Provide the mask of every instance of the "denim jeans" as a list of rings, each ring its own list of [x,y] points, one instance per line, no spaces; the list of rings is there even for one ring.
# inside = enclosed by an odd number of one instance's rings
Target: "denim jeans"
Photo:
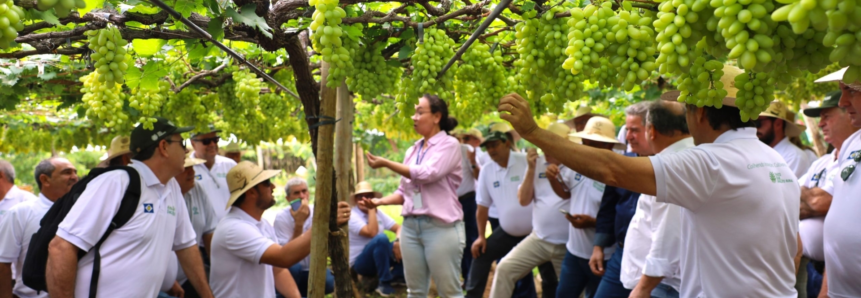
[[[817,298],[821,290],[823,279],[822,273],[818,271],[813,261],[807,263],[808,278],[807,285],[807,297]]]
[[[562,264],[560,278],[560,282],[557,288],[557,297],[578,297],[585,289],[585,297],[590,298],[594,296],[601,281],[601,277],[595,276],[592,272],[589,266],[589,260],[577,257],[567,251]]]
[[[296,264],[289,268],[289,271],[297,285],[297,286],[302,297],[307,297],[309,276],[309,271],[303,270],[301,264]],[[334,290],[334,277],[331,271],[327,267],[326,271],[325,294],[331,294]],[[284,298],[284,296],[277,292],[276,288],[276,298]]]
[[[473,258],[471,252],[471,246],[478,236],[477,221],[476,219],[477,205],[475,197],[475,192],[470,192],[458,198],[461,204],[464,216],[464,227],[466,240],[461,263],[461,273],[464,280],[467,279]]]
[[[620,280],[621,264],[623,253],[623,248],[617,246],[616,250],[608,262],[607,261],[604,267],[605,271],[596,293],[596,297],[605,298],[625,298],[629,297],[631,290],[625,289]]]
[[[393,245],[385,234],[381,233],[376,236],[368,243],[360,254],[356,258],[353,265],[353,269],[359,274],[365,276],[377,276],[381,284],[391,285],[392,280],[399,277],[403,278],[403,264],[394,260]]]
[[[672,287],[668,285],[662,283],[652,290],[651,295],[652,298],[679,298],[679,292]]]
[[[427,216],[408,216],[404,218],[400,239],[400,245],[403,259],[405,278],[408,289],[408,298],[426,298],[430,287],[430,281],[431,277],[436,284],[438,295],[442,297],[463,297],[460,281],[461,260],[465,244],[464,221],[457,221],[453,223],[445,223],[437,219]]]

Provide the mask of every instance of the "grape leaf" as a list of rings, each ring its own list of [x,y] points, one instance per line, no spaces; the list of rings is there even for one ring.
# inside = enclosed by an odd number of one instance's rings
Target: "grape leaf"
[[[398,59],[406,59],[410,57],[413,53],[415,50],[414,48],[408,45],[406,45],[402,47],[401,48],[398,55]]]
[[[50,80],[56,77],[58,73],[54,72],[45,72],[37,76],[39,78],[46,81]]]
[[[154,89],[158,87],[158,82],[160,79],[168,74],[167,68],[162,68],[157,61],[151,61],[143,66],[142,70],[137,67],[129,67],[125,76],[126,85],[131,89],[139,87],[143,89]]]
[[[247,4],[241,7],[241,13],[236,12],[232,7],[227,9],[225,12],[226,16],[233,18],[234,21],[242,23],[249,26],[257,28],[263,35],[269,38],[272,38],[271,27],[266,23],[264,19],[256,15],[255,11],[256,7],[256,4]]]
[[[33,16],[34,19],[41,19],[43,20],[47,23],[54,25],[61,25],[58,18],[53,12],[53,10],[48,10],[43,12],[35,9],[30,9],[29,11]]]
[[[191,14],[191,12],[195,9],[196,5],[195,1],[191,0],[175,0],[174,7],[175,10],[180,13],[183,17],[188,18]]]
[[[348,36],[352,39],[358,41],[360,37],[364,36],[363,35],[362,31],[354,26],[342,25],[341,27],[342,29],[346,34]]]
[[[224,26],[223,28],[224,18],[222,17],[213,17],[208,24],[207,31],[212,37],[215,41],[221,41],[224,36]]]
[[[533,10],[535,6],[535,2],[531,1],[525,1],[521,8],[523,12],[525,12]]]
[[[161,39],[135,39],[132,41],[132,45],[136,53],[144,57],[149,57],[160,51],[162,47],[168,41]]]
[[[84,15],[89,12],[97,8],[101,8],[104,7],[105,1],[106,0],[84,0],[86,4],[86,7],[82,9],[78,9],[79,15],[83,16]]]

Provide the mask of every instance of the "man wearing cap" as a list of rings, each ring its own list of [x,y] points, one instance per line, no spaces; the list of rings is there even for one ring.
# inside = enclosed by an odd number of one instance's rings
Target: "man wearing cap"
[[[115,136],[112,140],[108,151],[102,159],[102,161],[99,165],[100,167],[115,166],[126,166],[131,163],[132,155],[129,148],[130,140],[129,136]]]
[[[384,213],[379,211],[373,204],[368,204],[364,201],[382,197],[381,193],[374,191],[369,182],[361,181],[356,186],[356,190],[352,197],[354,205],[349,222],[350,266],[359,274],[365,276],[376,276],[380,282],[376,291],[383,297],[387,297],[393,294],[392,282],[397,279],[403,279],[404,275],[399,242],[390,243],[388,237],[384,231],[388,230],[398,235],[401,227],[394,220]]]
[[[595,116],[592,112],[592,108],[588,106],[581,106],[577,108],[577,109],[573,118],[566,123],[577,132],[582,131],[585,127],[588,120]]]
[[[193,134],[191,138],[192,144],[194,151],[192,157],[206,160],[206,163],[195,166],[195,176],[198,182],[208,194],[208,198],[212,201],[213,206],[222,206],[226,205],[230,195],[226,182],[226,173],[238,163],[226,157],[218,155],[218,142],[220,138],[217,134],[222,131],[217,129],[212,125],[209,125],[207,130],[203,132]],[[227,210],[216,207],[216,221],[218,221],[226,214]]]
[[[233,206],[216,227],[211,249],[212,259],[210,280],[216,297],[232,298],[249,297],[274,298],[277,291],[286,297],[301,297],[296,284],[287,269],[310,253],[310,233],[306,233],[287,245],[277,245],[275,232],[271,225],[261,219],[263,212],[275,204],[275,200],[272,194],[275,186],[269,179],[279,174],[279,170],[264,170],[252,162],[243,161],[228,172],[227,180],[231,195],[225,207]]]
[[[242,151],[238,143],[234,142],[230,142],[224,149],[225,153],[224,156],[238,163],[241,161],[242,153]]]
[[[560,280],[565,281],[558,284],[557,293],[582,293],[585,289],[585,297],[593,297],[601,280],[601,276],[597,276],[589,269],[589,261],[593,253],[596,218],[605,188],[604,184],[585,177],[566,166],[559,166],[558,169],[548,169],[547,174],[551,187],[557,195],[568,202],[564,214],[555,215],[564,218],[570,223],[566,225],[568,234],[564,259],[561,265]],[[615,127],[609,119],[602,117],[592,117],[582,131],[570,135],[587,146],[612,152],[613,148],[620,149],[623,145],[615,139]],[[611,246],[604,249],[604,254],[608,259],[615,248]]]
[[[801,133],[801,129],[794,123],[794,119],[789,119],[787,115],[788,109],[782,102],[776,101],[770,103],[769,107],[759,115],[759,119],[755,122],[757,127],[757,137],[764,143],[775,149],[784,159],[797,177],[802,176],[810,166],[812,161],[804,151],[790,142],[789,137],[798,137]]]
[[[503,257],[532,231],[532,205],[521,206],[517,197],[517,192],[527,168],[526,154],[511,152],[511,142],[510,127],[500,122],[493,126],[481,146],[486,149],[488,154],[493,161],[486,164],[481,172],[477,183],[478,209],[476,216],[477,220],[478,237],[471,247],[471,252],[474,258],[466,284],[466,297],[483,297],[489,272],[493,261]],[[488,209],[492,204],[497,206],[499,214],[499,227],[494,229],[489,239],[485,238],[485,230],[488,218]],[[524,280],[526,288],[531,289],[534,293],[534,284],[531,271]]]
[[[3,159],[0,159],[0,219],[7,210],[20,203],[31,200],[35,200],[36,196],[29,192],[22,190],[15,185],[15,177],[16,175],[14,167],[7,161]]]
[[[141,179],[141,194],[138,208],[127,223],[110,234],[100,247],[101,263],[100,281],[97,287],[97,297],[156,297],[159,291],[170,259],[175,255],[196,290],[204,297],[212,297],[206,278],[200,253],[195,240],[196,236],[190,222],[179,185],[173,178],[184,170],[185,148],[181,133],[189,131],[194,127],[178,128],[164,118],[157,118],[151,131],[138,124],[131,133],[130,149],[134,154],[134,161],[130,166],[139,174],[131,176],[125,171],[118,170],[105,173],[92,180],[58,227],[57,235],[50,244],[46,277],[51,297],[87,297],[90,291],[90,281],[94,264],[94,254],[91,250],[107,229],[120,206],[122,199],[131,179]],[[78,256],[79,250],[88,251],[79,261]]]
[[[840,172],[837,168],[838,164],[836,158],[842,145],[847,138],[859,128],[852,126],[850,118],[845,108],[837,107],[841,96],[841,91],[833,91],[826,96],[819,107],[805,109],[803,113],[809,117],[820,117],[819,126],[826,142],[832,145],[835,149],[815,161],[807,172],[799,180],[801,187],[801,204],[799,232],[802,239],[803,253],[805,259],[802,263],[802,267],[807,259],[817,262],[824,262],[823,243],[823,226],[825,218],[831,204],[834,187],[834,179],[840,179]],[[816,284],[821,284],[821,273],[816,271],[812,265],[800,268],[800,274],[807,268],[808,279],[798,281]]]
[[[539,266],[543,269],[549,267],[547,271],[541,270],[543,297],[555,297],[558,277],[561,269],[566,250],[565,245],[568,239],[568,221],[559,213],[559,209],[568,210],[569,202],[561,198],[556,194],[551,186],[546,171],[558,170],[558,162],[551,156],[539,156],[536,149],[529,149],[527,156],[527,169],[518,193],[519,202],[521,206],[528,206],[533,203],[532,218],[533,232],[513,248],[497,266],[494,276],[490,297],[511,297],[517,280],[522,278],[534,268]],[[560,123],[551,123],[547,129],[558,135],[567,137],[571,129],[567,125]]]
[[[795,176],[776,151],[758,140],[750,122],[742,122],[739,109],[734,107],[736,90],[730,82],[742,71],[732,66],[725,66],[721,79],[728,93],[721,109],[686,104],[687,124],[697,147],[672,154],[633,158],[568,142],[550,132],[538,128],[527,101],[515,93],[500,99],[499,111],[502,118],[512,123],[525,139],[540,147],[548,154],[558,155],[562,164],[583,175],[600,182],[655,196],[657,202],[676,204],[682,207],[681,297],[798,297],[794,287],[796,262],[795,257],[799,251],[798,241],[799,191]]]
[[[858,199],[861,192],[861,175],[857,169],[861,164],[861,130],[858,130],[845,140],[836,155],[838,166],[835,170],[840,173],[833,181],[834,185],[833,200],[824,222],[824,249],[826,268],[826,274],[822,292],[827,292],[829,297],[856,297],[861,296],[861,286],[858,282],[858,276],[861,276],[861,254],[857,249],[861,244],[861,230],[857,229],[857,221],[858,215],[861,210],[861,203]],[[845,109],[853,126],[857,128],[861,127],[861,81],[850,82],[839,81],[842,94],[837,106]],[[838,71],[816,81],[823,82],[842,80],[847,69]]]
[[[70,190],[72,185],[78,181],[77,172],[74,166],[65,158],[53,157],[41,161],[36,167],[34,172],[40,192],[38,198],[25,201],[16,205],[0,217],[0,271],[0,297],[41,298],[49,297],[46,292],[39,293],[24,284],[22,278],[23,265],[29,246],[31,237],[40,229],[40,222],[45,213],[50,209],[54,202],[64,195]],[[14,286],[8,283],[13,280],[15,281]],[[5,161],[0,160],[0,168]]]
[[[657,202],[655,196],[641,195],[638,201],[636,212],[626,234],[621,274],[620,278],[625,287],[632,290],[630,297],[647,297],[666,298],[679,297],[679,288],[681,284],[679,268],[681,241],[681,213],[679,205]],[[652,151],[660,155],[669,155],[695,146],[689,133],[684,112],[684,106],[677,102],[665,101],[650,102],[646,119],[646,136]]]

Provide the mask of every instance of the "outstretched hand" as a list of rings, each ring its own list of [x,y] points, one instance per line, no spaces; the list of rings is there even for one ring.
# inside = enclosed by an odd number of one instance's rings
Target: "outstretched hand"
[[[500,99],[498,110],[502,119],[510,123],[520,136],[526,139],[538,128],[538,126],[534,119],[528,102],[522,97],[516,93],[511,93],[504,96]]]

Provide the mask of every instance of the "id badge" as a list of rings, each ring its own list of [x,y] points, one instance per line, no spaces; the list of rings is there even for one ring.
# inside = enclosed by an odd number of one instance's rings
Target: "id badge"
[[[414,210],[423,208],[423,205],[421,193],[420,191],[415,191],[412,197],[413,207]]]

